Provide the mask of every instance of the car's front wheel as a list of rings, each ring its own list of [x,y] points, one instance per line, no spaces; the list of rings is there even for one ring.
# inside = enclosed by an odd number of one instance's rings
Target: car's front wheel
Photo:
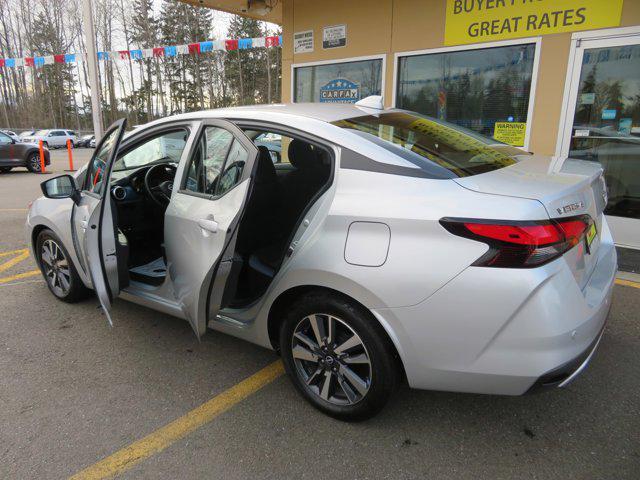
[[[90,291],[82,282],[68,253],[61,241],[51,230],[46,229],[39,233],[36,243],[36,253],[39,265],[48,287],[51,292],[59,299],[68,303],[74,303],[85,298],[89,295]]]
[[[289,308],[280,330],[280,347],[286,370],[299,392],[315,407],[327,414],[344,421],[358,421],[368,419],[380,411],[388,401],[400,380],[400,373],[395,352],[384,330],[367,311],[360,306],[336,295],[319,292],[303,297]]]
[[[29,153],[26,164],[28,170],[33,173],[38,173],[41,171],[41,167],[40,158],[38,152],[34,152],[30,154]]]

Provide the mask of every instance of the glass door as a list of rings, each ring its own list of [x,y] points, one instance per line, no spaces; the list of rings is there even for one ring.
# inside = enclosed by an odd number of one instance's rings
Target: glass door
[[[628,35],[619,37],[595,38],[582,39],[577,42],[571,80],[567,117],[560,155],[601,163],[604,169],[608,192],[608,203],[605,211],[616,245],[640,249],[640,35]]]

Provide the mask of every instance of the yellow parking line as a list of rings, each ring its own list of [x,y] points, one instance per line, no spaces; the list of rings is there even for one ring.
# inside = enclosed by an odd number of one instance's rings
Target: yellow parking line
[[[3,252],[0,252],[0,257],[2,257],[19,254],[19,253],[23,253],[24,251],[28,251],[28,249],[19,249],[15,250]]]
[[[0,285],[8,283],[13,281],[31,277],[37,275],[41,274],[40,270],[33,270],[7,277],[0,277]]]
[[[12,267],[29,257],[29,252],[26,248],[22,250],[14,251],[15,257],[1,264],[0,265],[0,272],[7,270]]]
[[[163,450],[175,442],[209,422],[241,401],[276,379],[283,374],[284,370],[282,362],[278,360],[196,408],[154,432],[81,471],[70,478],[74,480],[81,479],[103,479],[121,473],[141,461]]]
[[[0,212],[6,212],[23,211],[28,211],[28,209],[26,208],[2,208],[1,207]]]
[[[634,288],[640,289],[640,283],[622,279],[616,279],[615,282],[617,284]]]

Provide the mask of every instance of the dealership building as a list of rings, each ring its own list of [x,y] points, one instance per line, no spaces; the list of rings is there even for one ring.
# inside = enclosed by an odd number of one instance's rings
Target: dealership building
[[[608,216],[617,244],[640,250],[640,0],[401,0],[197,0],[202,5],[281,24],[283,31],[283,100],[295,102],[354,102],[369,95],[383,95],[385,106],[414,110],[470,129],[537,154],[575,157],[603,163],[609,188]]]

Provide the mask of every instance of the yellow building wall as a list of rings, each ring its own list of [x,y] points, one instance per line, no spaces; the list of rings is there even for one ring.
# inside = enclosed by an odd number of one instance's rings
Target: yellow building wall
[[[385,89],[384,94],[386,107],[391,105],[393,95],[394,53],[442,47],[444,41],[446,0],[283,0],[283,101],[291,102],[291,64],[381,54],[386,54]],[[536,153],[550,155],[555,154],[571,40],[571,33],[542,36],[542,41],[533,115],[531,122],[530,150]],[[346,23],[347,33],[347,47],[322,50],[322,27]],[[293,55],[293,32],[314,30],[314,52]],[[621,26],[640,25],[640,0],[625,0],[623,8]]]

